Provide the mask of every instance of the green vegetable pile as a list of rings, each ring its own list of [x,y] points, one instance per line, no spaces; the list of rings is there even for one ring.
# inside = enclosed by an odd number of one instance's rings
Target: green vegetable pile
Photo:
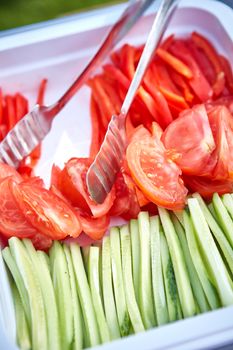
[[[137,220],[131,220],[128,225],[111,228],[109,236],[104,237],[102,245],[82,248],[76,243],[68,245],[55,241],[48,254],[35,250],[30,240],[26,239],[10,238],[8,247],[3,250],[2,254],[11,274],[17,325],[17,338],[20,348],[37,350],[46,349],[79,349],[89,347],[183,318],[190,317],[200,313],[233,304],[233,195],[227,194],[222,197],[215,194],[211,203],[207,205],[198,194],[194,194],[183,212],[170,212],[162,208],[158,209],[160,215],[151,217],[145,212],[141,212]]]

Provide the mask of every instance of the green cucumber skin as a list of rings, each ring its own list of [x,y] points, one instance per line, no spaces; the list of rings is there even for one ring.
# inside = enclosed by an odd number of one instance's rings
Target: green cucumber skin
[[[16,320],[17,332],[17,342],[21,350],[30,350],[31,348],[31,343],[30,334],[25,314],[20,295],[19,294],[18,290],[14,282],[12,282],[11,286],[13,294],[15,311]]]
[[[189,276],[194,295],[199,309],[199,312],[206,312],[210,310],[210,308],[200,281],[191,257],[189,250],[188,245],[183,227],[182,227],[177,218],[173,215],[172,218],[173,223],[181,244],[189,274]],[[184,219],[183,222],[184,224]]]
[[[76,281],[76,285],[77,289],[83,316],[85,327],[87,331],[90,346],[94,346],[100,344],[100,338],[98,329],[98,325],[96,319],[90,290],[82,258],[81,251],[80,247],[75,243],[70,245],[70,249],[75,273]]]
[[[193,197],[197,199],[202,211],[209,226],[213,235],[218,243],[225,258],[232,275],[233,275],[233,250],[230,245],[224,233],[216,220],[212,214],[209,210],[208,206],[207,206],[202,198],[199,194],[195,193],[194,195],[193,193]]]
[[[224,232],[232,248],[233,248],[233,223],[232,219],[224,205],[220,197],[216,192],[213,196],[213,201],[212,201],[218,220],[218,221]]]
[[[132,235],[132,231],[130,236],[129,229],[128,225],[123,225],[120,230],[121,251],[121,255],[123,270],[123,279],[124,287],[126,295],[126,299],[127,307],[133,331],[129,333],[132,334],[134,330],[135,333],[141,332],[145,330],[143,323],[138,305],[136,299],[135,290],[133,282],[132,269],[131,246],[130,238]]]
[[[145,328],[148,329],[154,327],[156,324],[156,320],[154,308],[152,285],[151,261],[150,246],[150,229],[149,214],[146,212],[142,212],[138,215],[139,231],[140,257],[139,284],[140,282],[139,295],[139,305],[141,314]]]
[[[78,295],[76,287],[76,283],[73,265],[70,250],[66,244],[63,244],[63,248],[65,255],[67,263],[70,281],[72,300],[73,311],[74,333],[74,340],[72,350],[78,350],[83,348],[83,337],[82,324],[82,320],[81,309],[78,297]]]
[[[33,350],[48,349],[48,338],[46,326],[46,318],[44,304],[40,284],[36,274],[32,263],[22,242],[17,237],[13,237],[8,241],[9,243],[10,249],[13,257],[19,269],[20,274],[22,278],[26,289],[28,293],[29,302],[31,315],[31,323],[32,345]]]
[[[216,245],[210,231],[197,199],[195,198],[191,198],[188,200],[188,204],[191,215],[192,220],[201,250],[203,256],[205,256],[205,260],[207,264],[208,269],[211,275],[215,282],[221,302],[223,306],[227,306],[233,304],[233,291],[231,286],[230,279],[229,275],[225,267],[224,263]]]
[[[184,317],[188,317],[192,316],[196,314],[196,307],[191,286],[185,261],[183,253],[181,247],[180,242],[176,233],[172,222],[169,214],[167,210],[163,208],[158,208],[159,214],[167,241],[171,257],[174,270],[179,296]]]
[[[88,270],[89,281],[92,298],[93,304],[95,310],[97,322],[99,327],[99,331],[101,340],[102,343],[109,342],[110,340],[110,334],[106,320],[103,308],[101,297],[100,285],[99,262],[100,252],[100,248],[98,247],[90,247],[89,255]]]
[[[164,233],[160,232],[160,245],[161,253],[162,269],[165,288],[168,311],[169,319],[172,322],[178,320],[182,318],[182,316],[179,297],[174,272],[170,255],[167,242]]]
[[[37,276],[39,280],[43,299],[44,302],[46,319],[48,339],[49,343],[49,349],[52,348],[55,350],[59,350],[61,347],[60,341],[59,330],[58,312],[56,302],[55,294],[50,273],[48,268],[47,261],[44,257],[40,258],[40,252],[36,251],[32,243],[29,239],[25,239],[22,241],[25,247],[33,265]]]
[[[2,255],[5,262],[13,278],[19,292],[22,303],[24,309],[25,315],[29,329],[30,331],[31,329],[31,315],[29,301],[28,297],[28,293],[24,285],[23,279],[22,279],[17,265],[12,255],[9,247],[7,247],[2,251]]]
[[[162,268],[161,256],[160,243],[160,221],[158,216],[154,217],[150,217],[150,221],[151,243],[151,255],[152,277],[153,295],[157,321],[158,325],[165,324],[169,322],[169,318],[166,299]]]
[[[130,322],[127,308],[126,303],[124,287],[123,280],[123,275],[121,259],[120,238],[119,228],[115,227],[110,229],[110,238],[111,258],[112,274],[115,299],[118,320],[121,336],[126,336],[129,334],[130,326]]]
[[[133,272],[133,279],[135,294],[138,305],[139,303],[139,280],[140,260],[140,248],[138,243],[139,241],[139,234],[138,221],[135,219],[131,219],[130,222],[131,243],[132,266]]]
[[[107,322],[110,331],[111,339],[117,339],[121,337],[119,328],[117,315],[112,283],[111,257],[110,238],[109,236],[105,236],[103,240],[102,251],[102,281],[103,285],[102,288],[103,292],[104,308]]]

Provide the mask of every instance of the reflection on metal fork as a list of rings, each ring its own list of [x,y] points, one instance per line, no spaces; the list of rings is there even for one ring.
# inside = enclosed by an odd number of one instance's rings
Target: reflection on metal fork
[[[58,101],[53,105],[48,107],[36,105],[32,111],[26,115],[23,119],[19,121],[0,144],[0,160],[12,166],[17,167],[22,159],[31,153],[36,146],[41,142],[51,129],[53,119],[64,107],[88,78],[93,71],[102,61],[117,43],[124,37],[144,12],[155,0],[131,0],[128,6],[114,26],[111,29],[103,43],[95,55],[88,64],[72,85]]]
[[[135,73],[123,103],[120,115],[118,116],[112,116],[105,138],[98,153],[87,174],[87,187],[92,198],[98,203],[103,203],[107,195],[110,191],[114,183],[117,173],[119,172],[122,160],[125,153],[127,142],[125,134],[125,119],[131,105],[143,78],[146,70],[150,62],[166,28],[178,4],[179,0],[161,0],[160,6],[154,21]]]

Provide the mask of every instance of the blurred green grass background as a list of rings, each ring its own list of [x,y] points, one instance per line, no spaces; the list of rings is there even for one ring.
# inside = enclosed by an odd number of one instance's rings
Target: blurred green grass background
[[[90,9],[120,2],[119,0],[0,0],[0,30],[4,30],[39,22],[49,20],[55,18],[77,13],[83,11]]]

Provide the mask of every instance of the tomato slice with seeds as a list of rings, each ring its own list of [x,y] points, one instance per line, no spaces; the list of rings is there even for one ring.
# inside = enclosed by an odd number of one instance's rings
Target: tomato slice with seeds
[[[129,168],[133,179],[137,185],[148,199],[149,199],[154,203],[169,209],[180,209],[184,207],[187,190],[184,185],[183,181],[180,176],[181,175],[181,171],[177,165],[167,156],[164,148],[156,141],[152,137],[148,137],[129,144],[126,155]]]
[[[212,153],[215,148],[215,144],[206,110],[204,105],[200,105],[192,108],[192,109],[184,111],[180,116],[167,127],[162,137],[165,147],[169,150],[173,150],[182,156],[177,158],[176,162],[184,173],[195,175],[199,175],[209,160]]]
[[[72,237],[77,237],[81,232],[81,225],[75,213],[69,205],[67,204],[60,198],[51,192],[41,187],[25,183],[18,184],[12,181],[11,189],[15,199],[19,207],[29,223],[37,230],[41,233],[53,239],[63,239],[68,235]]]
[[[1,197],[0,206],[0,231],[5,237],[9,238],[13,236],[17,237],[22,238],[30,237],[37,234],[37,230],[27,221],[16,202],[11,190],[11,186],[15,178],[13,177],[7,177],[0,182],[0,199]]]
[[[63,170],[61,174],[60,187],[61,191],[65,197],[71,201],[73,205],[78,207],[84,210],[95,217],[100,217],[108,213],[113,204],[115,197],[115,191],[114,186],[111,191],[107,196],[105,200],[102,204],[97,204],[90,198],[87,187],[86,182],[86,175],[91,162],[90,158],[71,158],[68,162]]]

